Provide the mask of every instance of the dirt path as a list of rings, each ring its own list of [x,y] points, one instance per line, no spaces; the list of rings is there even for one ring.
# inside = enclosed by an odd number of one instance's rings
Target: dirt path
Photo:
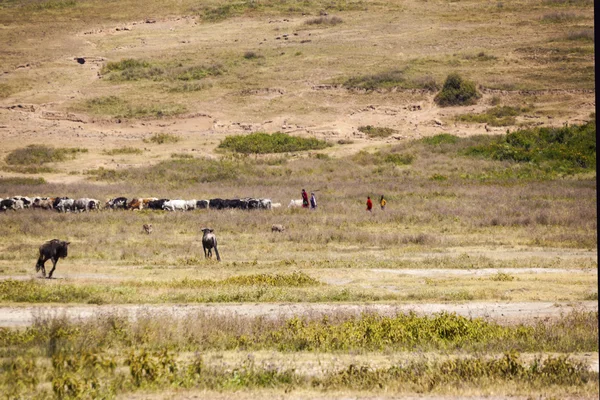
[[[182,318],[199,313],[212,313],[244,317],[251,317],[265,316],[273,318],[281,316],[288,317],[294,315],[315,315],[338,312],[375,312],[389,315],[395,313],[412,311],[422,315],[444,312],[449,312],[473,318],[480,317],[506,323],[516,323],[557,317],[575,310],[598,311],[598,301],[584,301],[579,303],[539,302],[516,302],[512,303],[490,302],[473,302],[462,304],[423,303],[419,304],[367,304],[363,305],[349,304],[299,304],[279,303],[249,304],[205,304],[183,305],[114,305],[52,306],[48,305],[32,306],[0,306],[0,327],[24,327],[32,324],[36,318],[55,316],[64,316],[75,319],[84,319],[96,317],[103,314],[117,313],[134,318],[138,315],[150,314],[154,316],[167,314]]]

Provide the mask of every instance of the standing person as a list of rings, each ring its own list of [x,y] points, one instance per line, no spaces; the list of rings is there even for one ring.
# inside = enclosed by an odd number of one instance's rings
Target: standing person
[[[305,189],[302,189],[302,207],[304,208],[308,208],[309,206],[309,201],[307,191],[306,193]]]
[[[381,210],[384,210],[387,202],[382,194],[381,197],[380,202]]]
[[[317,206],[316,198],[314,192],[311,192],[310,204],[310,208],[313,210],[316,210]]]
[[[370,200],[370,196],[368,196],[366,204],[367,208],[367,211],[372,212],[372,210],[373,204],[371,198]]]

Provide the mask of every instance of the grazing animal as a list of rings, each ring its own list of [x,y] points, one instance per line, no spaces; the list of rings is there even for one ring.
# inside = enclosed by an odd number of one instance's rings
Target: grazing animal
[[[283,225],[279,224],[273,224],[271,228],[272,232],[283,232],[285,231],[285,227]]]
[[[116,197],[118,198],[108,199],[105,205],[105,208],[116,209],[126,209],[127,207],[127,198],[125,197]]]
[[[186,200],[185,203],[185,209],[188,210],[195,210],[197,206],[197,200],[193,199],[195,200]]]
[[[226,207],[223,199],[217,198],[214,199],[210,199],[209,202],[209,208],[211,209],[215,209],[220,210]]]
[[[39,257],[36,266],[36,272],[42,271],[44,277],[46,277],[45,262],[50,259],[53,263],[53,266],[48,275],[48,279],[52,278],[52,275],[56,267],[57,262],[59,258],[63,258],[67,257],[68,246],[71,242],[62,241],[57,239],[53,239],[43,244],[39,249],[40,256]]]
[[[165,202],[169,201],[169,199],[160,199],[156,200],[153,200],[148,203],[147,208],[153,210],[163,210],[163,206]]]
[[[58,210],[59,212],[63,212],[72,211],[74,208],[74,200],[72,199],[67,198],[63,198],[58,201],[58,203],[54,208]]]
[[[143,207],[143,200],[141,199],[136,198],[132,199],[127,208],[131,210],[141,210]]]
[[[259,199],[259,208],[264,209],[270,210],[272,207],[272,201],[269,199]]]
[[[197,200],[196,207],[198,209],[205,209],[209,208],[209,200]]]
[[[92,209],[97,209],[97,205],[98,201],[94,199],[86,198],[80,198],[73,201],[73,210],[76,211],[82,212],[86,212]]]
[[[152,233],[153,229],[152,224],[144,224],[143,227],[143,229],[148,235]]]
[[[217,261],[221,261],[217,246],[217,241],[216,237],[213,232],[213,229],[207,228],[202,228],[201,230],[203,233],[202,241],[205,257],[206,258],[212,257],[212,248],[214,248],[217,257]]]
[[[11,199],[4,199],[0,201],[0,211],[5,211],[10,209],[12,210],[16,210],[15,201]]]
[[[167,211],[185,211],[187,210],[186,201],[184,200],[168,200],[170,201],[166,201],[163,205],[163,209]]]
[[[18,201],[18,200],[22,202],[23,206],[22,208],[29,208],[32,204],[32,202],[30,198],[29,197],[19,196],[15,196],[11,198],[16,201]]]
[[[289,204],[288,207],[288,208],[292,208],[301,207],[303,206],[303,201],[300,199],[292,199]]]
[[[34,208],[49,209],[53,209],[53,199],[51,198],[42,198],[38,197],[33,200],[32,207]]]
[[[272,208],[279,208],[283,205],[281,203],[272,203]]]

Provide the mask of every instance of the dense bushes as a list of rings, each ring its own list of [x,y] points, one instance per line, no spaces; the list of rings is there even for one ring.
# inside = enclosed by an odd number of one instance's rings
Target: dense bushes
[[[229,136],[224,139],[218,147],[240,153],[249,154],[279,153],[323,149],[329,146],[327,142],[313,138],[303,138],[289,135],[284,133],[278,132],[271,134],[261,132],[258,132],[247,135],[239,136]]]
[[[475,104],[476,100],[482,96],[477,91],[474,83],[463,79],[459,74],[453,73],[448,76],[440,92],[434,98],[435,102],[442,107],[453,106],[468,105]]]
[[[595,169],[596,161],[596,135],[595,121],[582,125],[575,125],[558,128],[538,128],[522,130],[507,134],[488,144],[468,148],[465,154],[480,156],[497,160],[506,160],[547,166],[555,172],[564,173],[573,173],[583,170],[590,170]]]

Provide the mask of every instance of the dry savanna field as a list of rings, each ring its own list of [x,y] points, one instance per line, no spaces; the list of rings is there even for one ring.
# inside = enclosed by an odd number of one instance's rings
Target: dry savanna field
[[[0,198],[42,196],[99,199],[102,206],[108,198],[210,199],[265,198],[282,205],[269,210],[201,209],[182,212],[101,209],[82,213],[27,208],[0,212],[0,391],[6,398],[228,399],[291,398],[301,399],[598,398],[598,305],[594,40],[593,0],[239,0],[7,0],[0,2]],[[34,270],[40,244],[55,237],[70,242],[68,257],[59,260],[51,280]],[[204,258],[201,228],[214,228],[222,261]],[[316,194],[318,209],[287,208],[303,188]],[[372,213],[365,210],[367,195],[375,202]],[[388,200],[384,211],[378,206],[381,194]],[[284,232],[271,231],[273,223],[285,226]],[[149,235],[142,225],[153,224]]]

